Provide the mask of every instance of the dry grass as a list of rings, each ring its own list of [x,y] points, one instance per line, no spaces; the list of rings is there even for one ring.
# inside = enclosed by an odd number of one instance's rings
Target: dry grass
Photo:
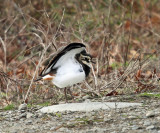
[[[0,48],[0,67],[2,70],[0,74],[0,99],[2,99],[0,105],[4,106],[7,104],[13,103],[16,101],[20,102],[39,103],[48,100],[52,103],[56,103],[64,99],[63,91],[46,82],[38,83],[33,83],[33,79],[37,76],[41,69],[42,63],[44,60],[57,51],[57,49],[70,43],[71,42],[81,42],[87,44],[87,49],[96,59],[96,65],[93,65],[92,72],[86,82],[77,85],[72,88],[73,93],[76,97],[78,99],[86,95],[102,97],[123,94],[138,93],[144,91],[154,91],[159,87],[157,80],[159,76],[159,62],[156,61],[159,59],[159,22],[160,24],[159,7],[160,3],[158,0],[152,1],[119,0],[115,1],[111,0],[107,1],[104,0],[96,1],[87,0],[89,1],[55,1],[53,2],[49,0],[31,1],[23,0],[22,2],[5,0],[0,6],[1,13],[0,24]]]

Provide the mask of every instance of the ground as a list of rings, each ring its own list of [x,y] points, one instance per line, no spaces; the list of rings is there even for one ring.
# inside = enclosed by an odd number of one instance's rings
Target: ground
[[[138,102],[143,103],[142,106],[131,107],[119,109],[101,110],[97,111],[85,112],[72,112],[68,111],[68,112],[59,113],[43,114],[37,111],[43,106],[38,106],[30,107],[19,110],[1,111],[0,114],[0,122],[1,120],[0,128],[0,132],[5,133],[19,133],[23,132],[28,133],[51,133],[56,132],[58,133],[63,132],[67,133],[73,132],[73,133],[77,132],[90,133],[94,132],[97,133],[121,133],[119,132],[126,133],[160,133],[160,100],[157,94],[149,95],[145,93],[143,94],[116,96],[107,97],[100,99],[87,99],[85,100],[98,101],[105,101],[110,102],[108,101],[121,102]]]

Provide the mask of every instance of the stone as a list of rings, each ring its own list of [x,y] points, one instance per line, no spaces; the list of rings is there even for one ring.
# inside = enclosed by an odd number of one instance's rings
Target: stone
[[[155,116],[155,112],[153,111],[149,111],[146,113],[146,117],[154,117]]]
[[[67,132],[68,130],[69,129],[63,127],[61,128],[57,131],[63,132]]]
[[[46,113],[62,112],[69,111],[73,112],[76,111],[88,112],[98,110],[108,110],[114,108],[112,109],[119,108],[123,108],[133,106],[140,106],[143,104],[139,103],[135,103],[119,102],[114,103],[116,102],[90,102],[86,101],[88,102],[78,103],[69,103],[56,105],[45,107],[43,107],[43,108],[39,110],[39,112]]]
[[[89,99],[89,95],[86,95],[81,98],[85,100],[88,99]]]
[[[27,120],[25,123],[28,125],[32,124],[33,121],[30,119],[31,120]]]
[[[50,130],[55,130],[57,128],[53,126],[53,127],[50,128]]]
[[[19,117],[19,119],[24,118],[26,118],[26,113],[22,113]]]
[[[26,110],[27,108],[27,104],[25,103],[23,104],[21,104],[18,108],[18,110]]]
[[[145,129],[147,130],[151,130],[155,128],[155,126],[153,125],[149,126]]]
[[[15,129],[9,133],[17,133],[21,131],[18,129]]]
[[[85,99],[84,103],[90,103],[92,101],[89,99]]]
[[[141,121],[140,120],[139,125],[141,125],[145,122]]]
[[[32,117],[34,115],[32,113],[28,112],[27,113],[26,117],[27,119]]]
[[[43,113],[38,113],[38,118],[42,118],[44,115]]]
[[[156,118],[158,119],[159,120],[160,120],[160,116]]]
[[[130,129],[127,127],[123,127],[122,130],[122,132],[127,132],[125,131]]]
[[[133,115],[128,117],[130,119],[137,119],[137,116]]]
[[[23,109],[19,111],[21,112],[19,113],[23,113],[26,112],[26,111],[27,110]]]
[[[151,122],[149,121],[144,121],[144,124],[142,125],[147,126],[151,125]]]
[[[132,128],[132,130],[136,130],[141,128],[140,127],[136,125],[133,125]]]
[[[107,130],[104,128],[95,127],[92,129],[88,131],[100,133],[105,133]]]
[[[105,115],[103,119],[104,122],[108,122],[112,119],[107,116],[109,115]]]
[[[35,133],[35,130],[27,128],[26,127],[23,131],[26,133]]]

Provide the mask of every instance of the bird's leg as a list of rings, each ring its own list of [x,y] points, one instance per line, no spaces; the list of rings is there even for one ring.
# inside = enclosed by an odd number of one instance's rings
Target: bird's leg
[[[68,103],[67,96],[67,88],[65,86],[64,91],[66,103]]]
[[[70,88],[68,90],[71,96],[73,101],[75,101],[74,98],[74,96],[73,96],[71,91]]]

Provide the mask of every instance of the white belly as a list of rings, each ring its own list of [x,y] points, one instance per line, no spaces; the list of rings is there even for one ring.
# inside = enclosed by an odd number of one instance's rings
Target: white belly
[[[83,69],[81,65],[78,64],[80,63],[71,63],[72,61],[70,62],[66,62],[68,63],[64,65],[59,68],[57,72],[56,76],[52,81],[54,84],[60,88],[63,88],[69,86],[73,86],[71,85],[76,84],[82,82],[84,79],[85,81],[85,71],[84,73]]]

